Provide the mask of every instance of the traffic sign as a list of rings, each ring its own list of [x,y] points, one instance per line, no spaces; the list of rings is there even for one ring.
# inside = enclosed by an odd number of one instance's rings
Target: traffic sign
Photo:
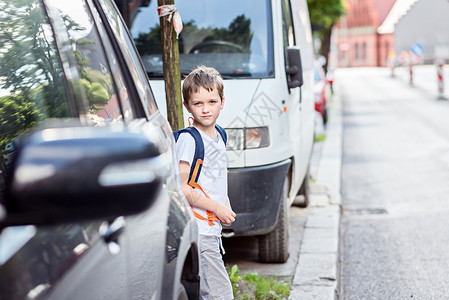
[[[417,43],[416,43],[412,45],[411,48],[412,53],[417,56],[420,57],[423,55],[423,49],[422,45],[421,45]]]

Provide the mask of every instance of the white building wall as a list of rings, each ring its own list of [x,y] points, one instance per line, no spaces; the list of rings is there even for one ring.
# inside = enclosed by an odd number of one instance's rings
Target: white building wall
[[[395,26],[395,49],[398,56],[403,51],[409,51],[411,47],[414,43],[420,43],[423,47],[423,56],[424,62],[432,63],[435,58],[442,58],[449,59],[449,0],[419,0],[411,7],[407,14],[402,17]]]

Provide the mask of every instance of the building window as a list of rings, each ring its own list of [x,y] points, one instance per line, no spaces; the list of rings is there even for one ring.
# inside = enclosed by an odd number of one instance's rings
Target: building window
[[[359,60],[359,44],[357,43],[355,43],[355,59],[356,61]]]
[[[365,63],[367,60],[367,46],[365,42],[364,42],[362,46],[362,58]]]

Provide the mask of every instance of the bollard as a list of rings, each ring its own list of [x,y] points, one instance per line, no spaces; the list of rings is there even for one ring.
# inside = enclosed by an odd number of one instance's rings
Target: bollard
[[[396,63],[394,54],[392,54],[390,53],[387,59],[387,66],[390,67],[391,71],[391,77],[395,77],[395,71]]]
[[[438,99],[441,100],[447,100],[447,99],[444,95],[444,75],[443,71],[444,63],[442,60],[438,60],[436,64],[437,70],[438,90]]]
[[[413,66],[410,62],[409,67],[409,74],[410,78],[409,83],[412,87],[414,85],[413,80]]]

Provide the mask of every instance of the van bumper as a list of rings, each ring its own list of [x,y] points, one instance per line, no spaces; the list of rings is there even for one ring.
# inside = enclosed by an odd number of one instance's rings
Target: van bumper
[[[276,224],[279,211],[283,185],[292,161],[288,159],[281,162],[264,166],[241,168],[229,169],[228,182],[228,193],[232,208],[236,215],[236,220],[230,227],[223,226],[223,236],[229,236],[233,235],[240,236],[250,236],[267,234],[273,230]]]

